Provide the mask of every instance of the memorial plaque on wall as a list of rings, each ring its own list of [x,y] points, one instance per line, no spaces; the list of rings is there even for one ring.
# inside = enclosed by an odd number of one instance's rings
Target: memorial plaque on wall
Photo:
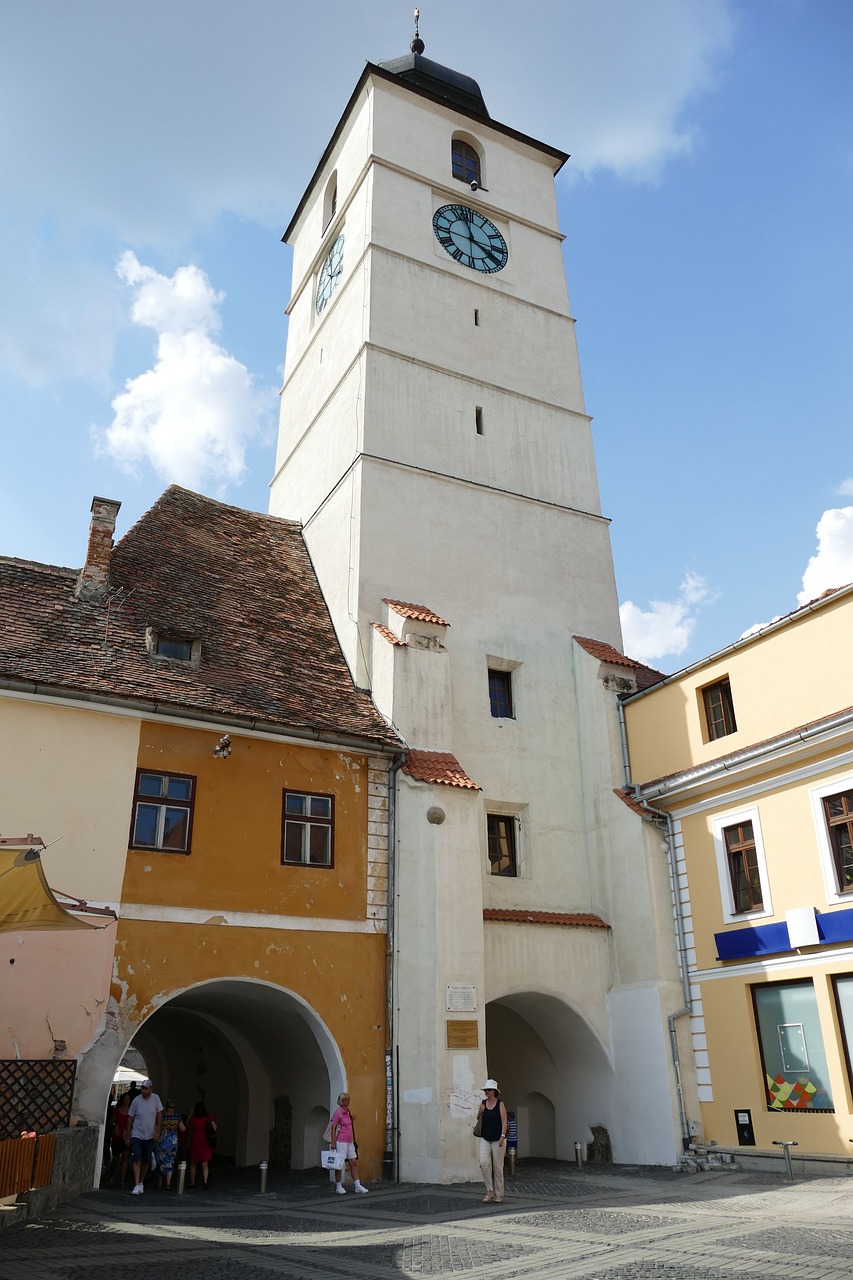
[[[478,1024],[476,1020],[469,1021],[453,1020],[448,1020],[446,1025],[447,1049],[475,1049],[479,1047],[478,1040]]]
[[[446,988],[446,1011],[451,1012],[477,1012],[476,987],[472,985],[448,984]]]

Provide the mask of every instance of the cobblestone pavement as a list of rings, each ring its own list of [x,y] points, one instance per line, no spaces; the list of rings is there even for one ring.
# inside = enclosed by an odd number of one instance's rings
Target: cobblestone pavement
[[[175,1280],[344,1280],[398,1280],[402,1277],[460,1276],[463,1280],[657,1280],[661,1277],[708,1280],[748,1275],[776,1280],[850,1280],[853,1273],[853,1180],[842,1177],[798,1181],[733,1171],[692,1174],[620,1167],[580,1169],[554,1162],[538,1162],[509,1180],[503,1205],[483,1205],[480,1186],[431,1187],[374,1183],[369,1196],[335,1197],[321,1172],[276,1183],[262,1196],[246,1172],[222,1174],[206,1194],[199,1189],[180,1196],[149,1191],[141,1198],[109,1190],[84,1195],[44,1219],[0,1234],[0,1280],[146,1280],[173,1273]]]

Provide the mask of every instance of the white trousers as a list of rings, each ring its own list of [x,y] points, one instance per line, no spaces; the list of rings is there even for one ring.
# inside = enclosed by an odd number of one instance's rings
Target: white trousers
[[[499,1141],[491,1142],[481,1137],[479,1141],[479,1159],[481,1171],[487,1192],[492,1192],[497,1198],[502,1199],[504,1195],[504,1166],[505,1146]]]

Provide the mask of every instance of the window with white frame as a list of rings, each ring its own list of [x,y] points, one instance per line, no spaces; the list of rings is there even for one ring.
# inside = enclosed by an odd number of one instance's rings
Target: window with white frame
[[[165,774],[139,769],[137,773],[131,834],[131,846],[186,854],[190,852],[194,796],[195,778],[189,775]]]
[[[741,920],[746,916],[750,918],[772,914],[769,880],[757,807],[750,807],[719,816],[713,820],[713,834],[724,921],[729,923]]]
[[[853,775],[847,775],[812,789],[810,793],[819,854],[828,903],[849,901],[853,890]]]
[[[283,800],[282,865],[294,864],[321,867],[332,867],[333,861],[334,798],[330,795],[306,793],[284,790]]]

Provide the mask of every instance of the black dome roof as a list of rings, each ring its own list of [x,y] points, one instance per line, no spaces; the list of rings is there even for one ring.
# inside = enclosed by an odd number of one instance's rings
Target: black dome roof
[[[411,52],[401,57],[377,64],[384,70],[455,105],[488,119],[489,115],[479,85],[472,78],[437,63],[416,52]]]

